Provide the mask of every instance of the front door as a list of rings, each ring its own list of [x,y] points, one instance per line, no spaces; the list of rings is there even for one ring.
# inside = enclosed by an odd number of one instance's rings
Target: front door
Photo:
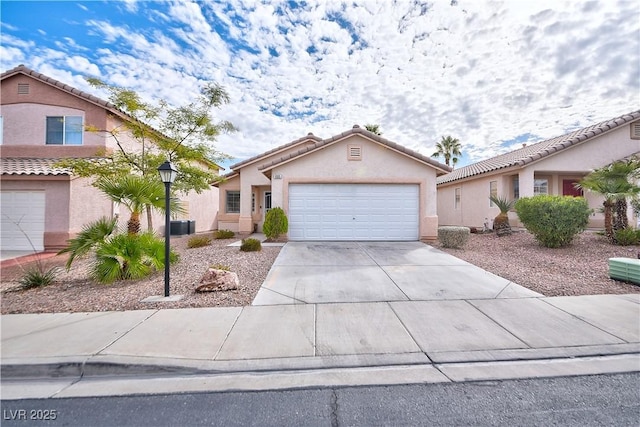
[[[264,211],[264,218],[262,219],[266,218],[266,216],[267,212],[271,209],[272,205],[271,198],[271,193],[270,191],[266,191],[264,194],[264,208],[263,213]]]
[[[563,196],[567,196],[582,197],[584,192],[580,189],[576,189],[575,185],[578,181],[574,180],[567,179],[563,180]]]

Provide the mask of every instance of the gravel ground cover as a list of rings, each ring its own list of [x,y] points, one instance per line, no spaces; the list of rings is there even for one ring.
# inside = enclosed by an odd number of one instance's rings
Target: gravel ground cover
[[[614,257],[637,258],[640,251],[640,246],[620,246],[609,244],[603,236],[589,231],[579,234],[571,245],[567,247],[553,249],[540,246],[532,235],[525,231],[518,231],[509,236],[497,237],[494,233],[482,234],[472,234],[469,240],[462,249],[439,248],[448,253],[511,281],[547,296],[571,296],[580,295],[640,293],[640,286],[610,279],[608,275],[608,259]]]
[[[249,305],[266,277],[281,248],[277,247],[263,247],[259,252],[241,252],[238,247],[229,247],[236,239],[213,240],[211,245],[200,248],[187,249],[188,236],[171,238],[172,247],[181,255],[179,263],[172,265],[170,272],[171,295],[184,295],[183,299],[177,302],[145,303],[139,301],[153,295],[164,295],[164,271],[158,272],[148,278],[134,282],[122,281],[107,285],[95,283],[88,279],[89,259],[76,260],[68,273],[64,268],[67,256],[58,256],[42,261],[49,266],[61,266],[61,271],[55,283],[46,287],[27,290],[14,290],[18,279],[26,266],[17,266],[3,269],[0,281],[3,289],[1,305],[2,314],[15,313],[82,312],[175,308],[238,306]],[[221,292],[196,293],[195,289],[198,285],[200,279],[211,265],[223,265],[239,275],[239,289]]]
[[[147,296],[164,294],[164,272],[159,272],[146,279],[134,282],[119,282],[109,285],[95,284],[87,278],[89,260],[75,261],[69,273],[63,269],[54,284],[43,288],[27,290],[15,290],[17,280],[27,265],[3,268],[0,278],[2,292],[1,313],[84,312],[168,308],[242,306],[250,304],[280,251],[280,247],[263,247],[261,252],[241,252],[238,247],[227,247],[235,240],[214,240],[209,247],[186,249],[188,237],[172,238],[172,245],[181,255],[180,262],[171,268],[171,294],[185,295],[181,301],[169,303],[140,303]],[[493,234],[472,235],[463,249],[440,249],[500,276],[547,296],[640,293],[640,286],[608,279],[608,257],[637,257],[640,246],[622,247],[608,244],[602,236],[589,232],[579,235],[571,246],[558,249],[542,248],[528,232],[517,232],[512,235],[499,238]],[[240,285],[237,290],[199,294],[194,291],[201,277],[212,264],[225,265],[238,274]],[[63,266],[66,258],[61,255],[43,261],[49,266]]]

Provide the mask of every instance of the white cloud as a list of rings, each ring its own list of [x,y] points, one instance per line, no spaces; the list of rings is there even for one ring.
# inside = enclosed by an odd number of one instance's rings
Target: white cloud
[[[108,17],[86,21],[87,40],[58,35],[58,46],[39,47],[19,36],[11,24],[3,24],[2,60],[3,65],[19,61],[55,78],[63,76],[76,83],[80,74],[97,74],[111,83],[136,89],[147,99],[163,98],[175,104],[189,102],[204,80],[215,80],[229,91],[233,103],[213,113],[221,119],[231,120],[242,132],[220,137],[218,148],[240,159],[252,156],[311,132],[326,138],[350,128],[354,124],[378,123],[386,137],[428,155],[442,135],[458,137],[469,160],[476,161],[506,150],[504,142],[519,138],[529,143],[640,108],[640,11],[633,1],[593,2],[538,0],[512,2],[459,0],[453,7],[450,0],[424,4],[402,1],[308,2],[304,8],[292,10],[286,1],[260,2],[234,0],[222,3],[178,1],[140,4],[129,0],[123,9],[140,17],[141,26],[133,26]],[[94,49],[89,43],[97,41],[101,45]]]

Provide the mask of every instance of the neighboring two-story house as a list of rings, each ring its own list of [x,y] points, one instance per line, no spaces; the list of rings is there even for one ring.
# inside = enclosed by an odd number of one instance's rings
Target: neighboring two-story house
[[[3,250],[55,250],[65,247],[67,240],[75,236],[84,225],[103,216],[111,218],[117,216],[124,222],[128,219],[129,213],[126,208],[113,203],[91,185],[91,180],[74,176],[68,171],[53,166],[59,159],[73,157],[95,157],[115,149],[115,141],[102,133],[87,131],[87,126],[97,129],[113,129],[132,118],[105,101],[20,65],[0,75],[1,98],[0,113],[1,199],[0,203],[1,213],[0,245]],[[217,224],[218,189],[213,187],[199,195],[195,193],[180,197],[187,212],[181,218],[194,220],[198,231],[213,230]],[[164,217],[158,216],[152,220],[156,231],[164,233]],[[134,139],[121,134],[121,139],[130,147],[138,146]],[[141,225],[146,228],[144,214]]]
[[[589,226],[595,228],[604,228],[604,218],[600,210],[603,199],[599,194],[577,190],[574,184],[586,176],[590,171],[640,154],[640,109],[630,113],[553,138],[523,147],[517,150],[466,166],[438,178],[437,184],[438,200],[438,216],[441,225],[462,225],[482,228],[486,222],[490,224],[500,211],[489,199],[490,195],[505,197],[510,200],[542,194],[584,196],[594,210]],[[509,212],[511,225],[522,226],[515,212]]]

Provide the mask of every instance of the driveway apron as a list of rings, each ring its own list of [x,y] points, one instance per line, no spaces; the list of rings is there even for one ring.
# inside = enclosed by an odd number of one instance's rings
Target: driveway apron
[[[537,297],[541,295],[421,242],[289,242],[282,249],[252,305],[261,305],[376,302],[516,298]]]

